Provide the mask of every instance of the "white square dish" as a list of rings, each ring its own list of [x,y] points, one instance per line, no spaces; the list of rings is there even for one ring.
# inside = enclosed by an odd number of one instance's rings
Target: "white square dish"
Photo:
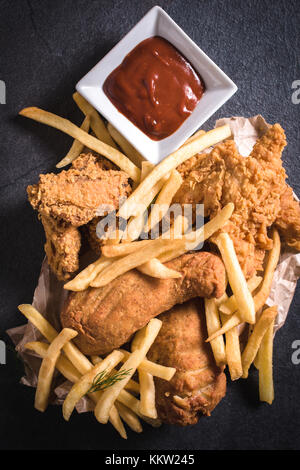
[[[160,7],[154,6],[106,56],[97,63],[95,67],[82,78],[76,85],[76,90],[92,104],[148,161],[156,164],[179,147],[237,91],[237,87],[231,80],[183,31]],[[192,65],[202,78],[206,88],[202,97],[192,113],[173,134],[159,141],[152,140],[137,127],[117,109],[103,91],[103,84],[108,76],[139,43],[152,36],[161,36],[170,42]]]

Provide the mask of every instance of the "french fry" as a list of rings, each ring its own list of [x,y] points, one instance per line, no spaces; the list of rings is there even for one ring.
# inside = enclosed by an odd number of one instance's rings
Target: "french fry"
[[[239,379],[242,375],[243,371],[241,359],[241,354],[239,336],[236,326],[225,333],[225,342],[226,360],[228,367],[230,375],[232,381]],[[227,316],[221,313],[221,317],[222,323],[225,323],[228,318]]]
[[[274,320],[273,320],[267,330],[263,338],[258,352],[259,386],[259,392],[260,400],[269,403],[267,404],[272,404],[274,397],[273,371],[273,367],[272,363],[273,359],[273,344],[274,324]]]
[[[242,354],[243,378],[247,378],[250,365],[251,365],[255,358],[260,346],[262,340],[266,332],[274,320],[277,315],[277,306],[273,306],[275,307],[270,307],[264,310],[255,325],[252,333],[244,350]]]
[[[26,304],[21,304],[18,308],[26,317],[43,335],[50,343],[57,337],[58,333],[50,324],[32,305]],[[63,348],[64,352],[69,360],[75,367],[79,371],[80,375],[86,374],[93,366],[91,362],[81,352],[73,343],[69,342]],[[110,421],[123,438],[126,438],[126,433],[123,425],[116,410],[112,408],[109,418]],[[131,401],[131,396],[128,392],[124,391],[124,394],[127,394],[124,404],[130,407]],[[94,401],[96,397],[96,392],[93,395]],[[135,407],[139,406],[139,402],[135,406]]]
[[[141,424],[136,414],[131,410],[120,402],[116,402],[116,407],[120,415],[120,416],[125,422],[133,431],[137,433],[141,433],[143,429],[142,428]]]
[[[149,261],[137,267],[137,270],[141,272],[142,273],[155,278],[164,279],[174,279],[182,277],[181,273],[166,266],[160,262],[157,258],[154,258]]]
[[[94,133],[99,140],[112,147],[117,149],[117,147],[100,116],[98,113],[88,101],[77,92],[73,93],[73,98],[79,108],[86,116],[90,118],[91,127]]]
[[[167,246],[166,252],[158,256],[158,259],[163,263],[171,260],[179,256],[180,256],[188,251],[193,250],[202,242],[211,237],[215,232],[223,227],[232,214],[235,206],[231,203],[229,203],[212,219],[199,229],[184,236],[182,240],[185,241],[185,245],[183,247],[177,248],[174,246],[172,241],[170,241],[170,245]]]
[[[222,233],[217,236],[215,240],[221,254],[226,270],[229,282],[237,303],[239,314],[241,319],[251,324],[255,323],[255,309],[254,302],[248,287],[243,273],[237,258],[232,241],[227,233]]]
[[[208,334],[212,334],[221,327],[219,315],[217,307],[214,299],[204,299],[205,305],[206,322]],[[224,340],[222,334],[210,342],[211,346],[214,357],[217,365],[220,366],[226,364],[226,356]]]
[[[67,358],[60,354],[56,363],[56,368],[65,378],[73,383],[80,379],[80,374],[76,368],[73,365]],[[33,342],[26,343],[24,347],[29,350],[33,351],[37,354],[42,358],[44,358],[49,347],[49,344],[43,342],[35,341]]]
[[[143,160],[141,164],[141,181],[143,181],[148,174],[152,171],[155,166],[154,164],[146,160]]]
[[[145,221],[145,212],[143,212],[137,217],[131,217],[128,222],[126,229],[122,236],[122,242],[130,242],[134,240],[138,239],[143,230]],[[140,182],[142,182],[149,173],[151,172],[155,165],[147,161],[142,161]],[[159,190],[160,189],[154,188],[154,191],[149,196],[145,203],[145,211],[150,204],[156,195]],[[158,187],[161,188],[164,182],[159,182]]]
[[[50,324],[32,305],[28,304],[24,304],[17,306],[21,312],[42,334],[50,343],[57,337],[58,333]],[[64,345],[63,350],[66,355],[71,362],[82,375],[89,371],[92,367],[91,363],[81,352],[73,343],[70,342]]]
[[[275,228],[272,233],[273,246],[269,254],[267,263],[263,278],[262,284],[260,289],[258,293],[254,297],[254,303],[256,312],[260,310],[264,305],[269,295],[274,274],[276,268],[279,260],[280,254],[280,247],[281,249],[280,238],[278,232]]]
[[[60,352],[64,345],[78,334],[76,331],[68,328],[64,328],[52,342],[49,347],[43,360],[39,372],[36,392],[35,399],[35,408],[38,410],[43,412],[47,408],[49,395],[50,393],[53,376],[55,369],[56,363],[60,354]]]
[[[123,354],[119,351],[115,350],[101,362],[95,365],[91,370],[81,377],[79,381],[75,383],[69,392],[63,404],[63,416],[66,421],[68,421],[74,409],[76,404],[82,397],[88,393],[92,385],[94,378],[101,372],[105,371],[108,373],[119,363],[123,356]]]
[[[182,274],[165,266],[161,261],[156,258],[154,258],[136,268],[139,270],[139,271],[152,277],[164,279],[175,278],[180,278]],[[178,216],[175,220],[173,225],[170,230],[164,233],[160,238],[168,240],[181,239],[183,238],[182,234],[184,233],[187,227],[188,222],[186,218],[182,216]]]
[[[153,376],[147,372],[143,370],[138,367],[138,371],[140,387],[140,411],[143,415],[153,419],[157,419],[157,412],[155,404],[155,386]],[[136,351],[141,346],[143,339],[143,330],[139,330],[141,331],[137,332],[131,344],[131,348],[132,352]]]
[[[60,355],[56,363],[56,367],[62,375],[73,383],[76,383],[80,379],[81,375],[73,365],[68,359],[61,355]],[[111,423],[119,433],[121,437],[126,439],[126,432],[122,423],[119,415],[116,408],[112,408],[109,419]],[[43,358],[44,358],[49,347],[49,345],[45,343],[41,342],[32,342],[25,345],[26,349],[29,349],[36,352],[38,354]],[[96,404],[99,398],[99,391],[89,395],[90,399],[91,398]]]
[[[228,315],[232,314],[233,313],[238,310],[238,307],[237,302],[234,295],[233,295],[219,305],[219,309],[223,314]],[[258,287],[262,280],[262,276],[256,276],[256,275],[247,281],[247,285],[249,290],[251,293]]]
[[[237,313],[231,315],[227,317],[228,319],[220,329],[216,331],[207,338],[206,342],[210,342],[219,336],[224,334],[229,331],[243,322]]]
[[[147,194],[145,194],[142,204],[140,205],[140,209],[138,215],[130,217],[126,230],[123,236],[124,240],[132,241],[136,240],[140,235],[143,230],[144,226],[144,214],[148,207],[157,195],[163,186],[168,177],[164,177],[155,184]]]
[[[52,342],[58,334],[57,332],[49,323],[32,305],[26,304],[21,304],[18,308],[26,317],[43,335],[50,342]],[[86,374],[93,366],[93,365],[81,352],[73,343],[69,342],[63,348],[65,354],[70,361],[80,373],[82,375]],[[139,409],[139,400],[138,400],[125,390],[123,390],[118,398],[124,405],[130,408],[135,412]],[[116,417],[112,418],[114,423],[116,423]]]
[[[209,147],[216,144],[225,139],[229,138],[231,134],[230,126],[226,125],[212,130],[196,138],[196,139],[180,148],[176,151],[160,162],[135,190],[124,203],[119,210],[119,216],[127,219],[132,215],[136,216],[141,214],[139,205],[140,205],[144,198],[153,188],[163,177],[189,158]]]
[[[70,281],[64,284],[64,289],[75,291],[80,291],[85,290],[96,277],[100,273],[106,268],[112,264],[114,260],[113,258],[108,259],[104,256],[101,256],[98,260],[93,263],[89,265]]]
[[[201,136],[205,134],[205,131],[200,129],[201,130],[199,130],[188,139],[187,140],[184,144],[185,145],[195,140],[200,136]]]
[[[147,245],[145,248],[138,251],[130,254],[122,258],[115,261],[107,268],[96,277],[90,284],[93,287],[98,287],[106,285],[110,282],[117,277],[130,270],[135,268],[156,257],[165,251],[166,245],[170,242],[167,240],[157,239],[151,241],[151,244]],[[177,246],[182,246],[182,240],[173,240],[173,244],[177,243]]]
[[[152,209],[147,222],[145,231],[148,232],[152,230],[163,218],[168,211],[173,198],[176,193],[180,187],[182,183],[182,178],[180,174],[177,170],[173,170],[169,178],[164,185],[161,190],[156,200],[155,204],[152,205]]]
[[[19,114],[26,117],[55,128],[69,135],[83,144],[90,149],[93,150],[107,158],[128,174],[133,181],[140,181],[140,169],[133,164],[126,156],[119,151],[85,132],[77,126],[68,120],[38,108],[34,107],[26,108],[20,111]]]
[[[172,367],[168,367],[152,362],[145,358],[139,365],[139,369],[143,370],[154,376],[168,381],[171,380],[174,375],[176,371],[176,369]],[[130,353],[128,351],[121,349],[124,355],[124,357],[122,361],[126,360],[130,357]]]
[[[125,243],[116,245],[106,245],[102,247],[102,254],[107,258],[124,256],[143,248],[151,243],[151,240],[142,240],[140,241],[133,241],[129,243]]]
[[[61,168],[69,164],[77,158],[82,152],[84,148],[84,145],[79,141],[75,139],[69,151],[65,157],[56,165],[57,168]],[[90,124],[90,120],[89,116],[86,116],[80,128],[87,133],[89,132]]]
[[[117,382],[104,392],[97,404],[95,410],[95,415],[98,421],[105,424],[108,420],[110,410],[115,401],[120,395],[120,393],[128,382],[146,355],[154,341],[161,327],[162,322],[155,318],[149,321],[147,326],[143,328],[144,337],[137,350],[132,353],[129,358],[120,369],[120,371],[128,371],[128,375],[121,380]]]
[[[144,416],[149,417],[155,419],[158,417],[156,408],[155,403],[155,386],[153,376],[147,372],[138,369],[140,388],[140,411]]]
[[[128,156],[133,163],[140,168],[143,161],[144,161],[144,157],[124,138],[122,134],[121,134],[113,127],[111,123],[108,123],[107,128],[109,133],[114,140],[115,140],[126,156]]]

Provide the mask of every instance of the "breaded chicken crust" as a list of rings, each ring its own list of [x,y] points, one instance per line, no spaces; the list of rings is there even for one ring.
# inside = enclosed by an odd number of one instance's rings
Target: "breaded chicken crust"
[[[79,269],[79,253],[81,245],[81,236],[78,229],[69,224],[62,222],[51,217],[42,216],[41,219],[45,232],[46,240],[44,247],[48,262],[51,269],[56,275],[59,280],[64,281],[70,279],[71,275]]]
[[[258,139],[249,157],[242,157],[238,152],[235,142],[230,140],[216,146],[211,153],[198,155],[189,160],[178,168],[185,179],[174,198],[173,203],[188,204],[204,204],[205,216],[214,217],[228,202],[233,202],[235,206],[233,215],[222,230],[227,231],[233,240],[239,261],[246,277],[251,277],[256,271],[262,269],[265,251],[272,249],[272,241],[268,235],[268,229],[280,216],[282,221],[288,217],[281,209],[282,198],[286,190],[286,174],[282,164],[281,155],[286,143],[285,132],[278,123],[269,128],[265,135]],[[288,244],[288,236],[285,236],[286,241]]]
[[[205,252],[200,252],[191,254],[185,254],[165,265],[180,272],[183,276],[178,279],[156,279],[143,274],[136,270],[130,271],[120,276],[106,286],[98,288],[90,288],[81,292],[73,292],[69,294],[61,314],[61,320],[62,326],[72,328],[78,331],[78,335],[74,340],[84,354],[105,354],[126,343],[136,331],[143,327],[154,317],[176,305],[195,297],[219,297],[225,292],[225,271],[223,263],[218,256]]]
[[[101,205],[104,212],[109,212],[119,207],[119,201],[130,194],[131,188],[127,174],[123,171],[108,169],[106,163],[94,154],[90,153],[80,155],[73,163],[69,170],[64,170],[57,174],[50,173],[44,175],[40,175],[40,180],[38,184],[27,187],[29,201],[34,209],[38,210],[41,215],[54,217],[64,221],[76,227],[86,224],[98,215],[97,211]]]
[[[162,322],[161,329],[147,356],[149,360],[162,365],[176,368],[176,373],[170,381],[155,378],[156,406],[159,418],[164,422],[183,426],[195,424],[201,415],[209,415],[215,407],[226,394],[226,377],[222,368],[217,367],[212,353],[210,344],[205,342],[207,334],[204,310],[200,300],[195,299],[181,305],[177,305],[167,312],[163,313],[158,317]]]

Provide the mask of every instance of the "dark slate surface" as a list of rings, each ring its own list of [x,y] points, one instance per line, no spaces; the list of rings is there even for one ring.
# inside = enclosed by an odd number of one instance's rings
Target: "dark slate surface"
[[[250,116],[260,113],[270,122],[280,122],[286,130],[289,145],[283,156],[290,183],[300,197],[300,153],[299,106],[291,104],[292,82],[300,78],[299,56],[300,44],[300,16],[299,3],[295,0],[284,1],[264,0],[141,1],[43,0],[2,0],[0,11],[1,34],[0,79],[5,81],[7,89],[7,105],[0,105],[1,133],[1,324],[1,331],[25,322],[15,307],[20,303],[31,301],[43,256],[43,235],[41,226],[26,200],[25,187],[38,179],[38,174],[53,170],[55,164],[67,151],[72,141],[68,137],[54,130],[18,117],[17,113],[22,107],[35,105],[57,113],[79,123],[82,118],[71,97],[76,82],[155,4],[160,4],[191,37],[238,85],[240,91],[205,125],[208,129],[218,117],[236,115]],[[228,393],[210,418],[203,418],[196,426],[185,429],[164,426],[156,431],[146,425],[142,435],[135,435],[128,430],[128,441],[122,441],[110,426],[101,427],[90,414],[72,416],[70,424],[63,422],[60,407],[50,407],[44,415],[33,409],[34,391],[18,384],[23,367],[9,350],[7,364],[0,366],[0,448],[8,449],[299,449],[300,439],[299,427],[300,407],[298,399],[300,372],[300,365],[293,365],[291,359],[293,341],[300,338],[299,304],[300,299],[298,287],[286,325],[276,336],[275,343],[274,371],[276,398],[272,407],[258,402],[257,374],[253,372],[248,380],[228,384]]]

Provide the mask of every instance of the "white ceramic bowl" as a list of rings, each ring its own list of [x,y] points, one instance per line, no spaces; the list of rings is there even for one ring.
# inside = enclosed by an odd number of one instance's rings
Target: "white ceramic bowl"
[[[236,92],[237,87],[220,69],[183,31],[160,7],[155,6],[132,28],[126,36],[77,83],[76,90],[89,101],[147,160],[156,164],[179,147]],[[173,134],[159,141],[154,141],[141,131],[116,108],[103,91],[103,84],[108,75],[120,64],[128,53],[143,40],[153,36],[160,36],[166,39],[178,49],[187,59],[204,80],[206,90],[193,112]]]

